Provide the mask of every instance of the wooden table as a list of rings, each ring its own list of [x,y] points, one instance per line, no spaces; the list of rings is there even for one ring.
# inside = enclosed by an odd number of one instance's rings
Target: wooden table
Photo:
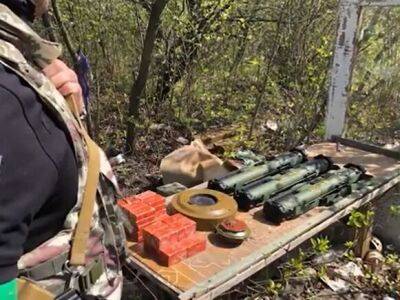
[[[348,214],[354,209],[362,206],[372,200],[377,198],[398,184],[400,180],[400,166],[398,161],[389,157],[343,146],[337,147],[336,143],[324,143],[310,146],[306,151],[310,157],[321,154],[331,157],[335,163],[340,165],[351,163],[363,166],[369,174],[373,175],[379,182],[373,190],[363,193],[353,194],[334,205],[329,207],[318,207],[293,220],[285,222],[278,226],[264,220],[261,208],[256,208],[247,213],[239,212],[237,217],[245,221],[252,231],[251,237],[237,248],[228,248],[220,244],[212,233],[207,236],[208,243],[206,251],[173,266],[168,268],[160,266],[144,254],[140,245],[129,244],[130,266],[138,270],[178,299],[212,299],[223,293],[270,264],[288,252]]]

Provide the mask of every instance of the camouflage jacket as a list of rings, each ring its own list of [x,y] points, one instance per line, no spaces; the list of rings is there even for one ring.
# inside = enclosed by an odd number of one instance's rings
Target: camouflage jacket
[[[56,118],[66,125],[72,140],[79,171],[79,183],[77,201],[75,206],[68,216],[64,225],[65,229],[56,236],[33,251],[22,256],[17,264],[20,270],[35,266],[69,250],[72,233],[77,223],[79,213],[82,202],[83,192],[87,177],[88,165],[88,157],[86,143],[79,132],[79,124],[70,110],[65,100],[46,76],[40,71],[61,55],[62,51],[60,45],[42,39],[23,21],[12,12],[7,6],[0,4],[0,63],[12,70],[29,84],[38,94],[46,105],[54,114]],[[119,256],[125,249],[125,238],[115,203],[115,193],[118,189],[116,179],[104,153],[101,151],[101,169],[100,182],[98,188],[98,197],[93,215],[91,233],[86,255],[88,263],[95,257],[103,257],[107,266],[105,272],[88,293],[105,297],[113,291],[121,283]],[[56,286],[65,284],[59,279],[49,279],[38,283],[50,290],[57,290]]]

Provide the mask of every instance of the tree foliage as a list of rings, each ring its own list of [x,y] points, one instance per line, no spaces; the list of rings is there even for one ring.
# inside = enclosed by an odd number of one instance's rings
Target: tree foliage
[[[235,0],[153,0],[57,0],[62,19],[75,47],[80,48],[89,56],[93,71],[92,94],[93,118],[98,140],[105,145],[124,145],[126,123],[134,122],[136,138],[141,139],[151,124],[160,123],[183,126],[195,132],[200,132],[214,126],[236,125],[239,141],[248,146],[262,148],[283,149],[324,136],[324,118],[331,60],[336,33],[338,4],[337,0]],[[399,105],[398,81],[400,74],[397,62],[400,32],[396,29],[400,21],[400,10],[381,9],[365,11],[358,40],[359,53],[355,68],[347,132],[348,136],[375,141],[394,136],[399,126]],[[159,25],[154,33],[154,48],[147,54],[146,34],[155,4],[160,1],[167,5],[160,12]],[[141,60],[144,56],[149,59],[146,79],[140,73]],[[133,84],[139,80],[141,90],[132,97]],[[129,94],[137,106],[128,113]],[[267,121],[277,123],[277,128],[271,129]]]

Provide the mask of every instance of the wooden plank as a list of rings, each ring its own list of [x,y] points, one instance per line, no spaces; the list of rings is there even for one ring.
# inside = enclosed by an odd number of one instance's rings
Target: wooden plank
[[[130,243],[128,249],[130,255],[130,259],[134,262],[143,266],[151,273],[155,274],[160,278],[162,278],[164,283],[166,282],[177,290],[185,291],[190,287],[196,284],[196,282],[202,282],[207,278],[208,274],[207,272],[215,272],[219,270],[218,267],[216,270],[214,265],[210,266],[197,262],[192,259],[187,259],[182,262],[169,267],[159,265],[152,257],[147,255],[142,246],[135,243]],[[209,245],[207,255],[213,255],[211,246]],[[194,263],[197,267],[192,267]],[[218,256],[218,253],[214,254]]]
[[[351,82],[353,68],[353,64],[356,48],[355,43],[360,14],[359,0],[340,0],[339,9],[339,21],[336,40],[333,62],[330,78],[330,82],[326,121],[326,132],[325,136],[328,141],[334,135],[342,135],[344,129],[346,116],[348,96],[349,89]]]
[[[355,256],[364,259],[370,249],[370,245],[372,238],[373,222],[371,222],[371,224],[362,228],[360,228],[356,229],[355,234],[355,238],[354,242],[355,242],[354,252]],[[366,214],[368,213],[369,209],[368,207],[364,207],[359,210],[363,213]]]
[[[332,136],[332,141],[335,142],[339,143],[343,145],[355,148],[373,153],[384,155],[388,157],[390,157],[397,160],[400,160],[400,152],[388,149],[383,148],[375,145],[356,141],[354,140],[348,139],[338,136]]]
[[[331,209],[327,209],[311,220],[308,221],[308,226],[292,231],[278,241],[273,241],[265,247],[258,250],[253,254],[245,259],[245,260],[234,265],[217,274],[203,283],[184,293],[179,296],[180,300],[199,299],[213,299],[224,292],[228,290],[258,271],[267,266],[276,260],[326,228],[333,223],[347,215],[353,210],[362,206],[389,190],[400,182],[400,175],[394,174],[395,177],[387,183],[367,195],[356,200],[358,196],[356,195],[349,197],[338,203]],[[282,240],[287,240],[287,243],[282,244]],[[291,240],[290,236],[295,236]]]
[[[143,273],[146,277],[154,281],[154,282],[158,282],[170,295],[177,295],[183,292],[180,290],[163,278],[156,273],[151,271],[146,265],[135,259],[131,257],[127,257],[127,263],[129,267],[135,269],[133,270],[138,270]]]
[[[378,177],[384,177],[389,175],[393,172],[400,169],[399,161],[388,157],[351,147],[333,143],[322,143],[320,144],[316,144],[311,146],[306,149],[307,155],[312,157],[321,154],[331,157],[334,163],[342,166],[346,164],[351,163],[363,166],[370,175]]]
[[[384,192],[383,189],[379,189],[366,197],[342,200],[338,206],[330,207],[318,207],[293,220],[285,222],[278,226],[265,221],[260,207],[247,213],[239,212],[237,217],[245,221],[251,229],[253,233],[249,240],[243,243],[240,247],[232,248],[222,247],[215,239],[211,233],[208,237],[207,250],[170,268],[160,266],[152,260],[143,255],[136,247],[130,247],[131,259],[136,262],[139,268],[143,269],[163,286],[169,285],[169,289],[174,290],[175,296],[188,297],[188,292],[197,288],[201,289],[195,291],[197,297],[214,297],[231,288],[306,240],[350,212],[352,207],[345,208],[354,203],[354,207],[358,207]],[[335,143],[322,143],[310,147],[306,149],[307,154],[311,157],[321,154],[331,157],[336,164],[342,165],[350,162],[364,166],[371,175],[381,178],[383,182],[393,183],[393,174],[399,174],[400,165],[396,160],[380,155],[345,146],[337,148]],[[229,272],[234,265],[245,266],[241,271]],[[217,277],[225,279],[210,285],[210,280]],[[258,256],[254,255],[259,249],[266,249]],[[384,184],[383,188],[391,188]]]

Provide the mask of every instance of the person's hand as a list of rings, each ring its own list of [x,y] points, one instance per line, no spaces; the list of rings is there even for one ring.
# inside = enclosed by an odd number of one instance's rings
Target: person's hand
[[[66,97],[72,94],[73,95],[80,113],[84,112],[84,106],[81,86],[80,85],[76,73],[60,60],[55,60],[55,61],[43,69],[44,74],[50,79],[61,94]]]

